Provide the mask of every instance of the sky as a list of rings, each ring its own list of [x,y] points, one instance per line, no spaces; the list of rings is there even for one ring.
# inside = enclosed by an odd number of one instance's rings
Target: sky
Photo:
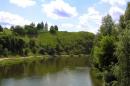
[[[98,32],[100,26],[102,22],[102,19],[105,15],[110,14],[115,22],[117,23],[119,19],[120,15],[122,15],[124,12],[126,8],[127,4],[130,0],[0,0],[0,25],[2,25],[4,27],[9,27],[13,25],[20,25],[22,26],[26,24],[30,24],[32,22],[37,23],[42,21],[44,22],[48,22],[49,25],[58,25],[60,31],[67,31],[72,32],[83,31],[87,31],[95,33]]]

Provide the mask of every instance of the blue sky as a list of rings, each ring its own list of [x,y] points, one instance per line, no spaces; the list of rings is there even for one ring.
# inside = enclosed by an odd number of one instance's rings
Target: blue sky
[[[124,13],[127,3],[129,0],[0,0],[0,23],[2,26],[6,26],[8,27],[12,25],[19,25],[30,24],[31,22],[35,22],[35,23],[43,21],[45,22],[47,21],[49,25],[55,25],[55,24],[59,26],[59,30],[62,31],[87,31],[96,33],[98,30],[101,24],[102,17],[108,14],[110,14],[116,23],[117,21],[118,23],[119,17],[120,15]]]

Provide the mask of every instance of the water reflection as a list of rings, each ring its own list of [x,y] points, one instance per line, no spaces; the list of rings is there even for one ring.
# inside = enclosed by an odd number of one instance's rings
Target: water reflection
[[[0,86],[92,86],[91,79],[89,73],[89,69],[85,67],[81,68],[77,68],[73,69],[66,68],[63,70],[58,72],[52,73],[47,73],[46,75],[42,75],[28,76],[20,78],[13,78],[3,79],[1,80],[1,84]]]

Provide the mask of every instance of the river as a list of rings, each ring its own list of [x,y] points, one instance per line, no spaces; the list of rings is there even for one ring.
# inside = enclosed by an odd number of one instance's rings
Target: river
[[[61,71],[60,71],[53,73],[48,73],[44,75],[40,75],[39,77],[39,75],[22,77],[18,78],[10,78],[2,79],[0,83],[0,86],[92,86],[91,79],[89,72],[89,68],[85,67],[80,67],[76,68],[72,68],[74,69],[66,68],[65,68]]]
[[[86,56],[57,56],[59,57],[55,57],[47,58],[43,57],[38,57],[23,59],[17,59],[5,60],[1,61],[0,66],[0,86],[92,86],[90,74],[89,63],[89,58]]]

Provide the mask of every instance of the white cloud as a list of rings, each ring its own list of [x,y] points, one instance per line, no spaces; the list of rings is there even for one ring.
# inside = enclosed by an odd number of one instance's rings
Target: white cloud
[[[43,4],[42,7],[43,7],[43,11],[45,12],[48,17],[55,19],[61,19],[65,18],[76,17],[78,14],[76,8],[67,3],[62,0],[54,0],[56,1],[51,1],[51,2],[47,4]]]
[[[102,19],[103,15],[93,7],[89,7],[91,8],[88,8],[87,12],[80,16],[79,17],[79,22],[75,24],[71,23],[64,23],[60,25],[59,24],[59,29],[62,31],[70,31],[72,32],[75,31],[73,32],[77,31],[75,32],[80,31],[86,31],[96,33],[98,30],[101,24]]]
[[[102,0],[100,1],[114,6],[117,5],[115,6],[120,5],[121,6],[126,5],[127,0]]]
[[[77,24],[67,23],[63,23],[59,25],[58,24],[60,31],[65,31],[74,32],[83,31],[87,31],[86,28],[82,28],[81,25]]]
[[[110,7],[108,13],[109,14],[110,14],[115,22],[118,23],[120,16],[120,15],[124,14],[125,9],[124,8],[127,4],[128,0],[101,0],[102,3],[106,3],[106,4],[110,5]]]
[[[36,3],[36,1],[32,0],[10,0],[10,3],[14,4],[20,7],[24,8],[35,5]]]
[[[109,13],[116,22],[118,22],[118,21],[120,17],[120,15],[124,14],[124,9],[122,9],[119,7],[115,6],[111,6],[109,12]]]
[[[3,11],[0,11],[0,24],[4,26],[18,25],[30,24],[30,21],[29,21],[18,15],[7,12]]]
[[[62,23],[64,24],[60,24],[59,27],[61,31],[68,31],[68,29],[71,31],[73,31],[74,27],[74,25],[70,23]]]
[[[103,15],[93,7],[92,7],[88,8],[88,9],[87,13],[86,13],[79,17],[79,21],[81,21],[79,23],[82,28],[86,28],[86,30],[92,32],[96,33],[98,30],[101,24],[102,19]]]

